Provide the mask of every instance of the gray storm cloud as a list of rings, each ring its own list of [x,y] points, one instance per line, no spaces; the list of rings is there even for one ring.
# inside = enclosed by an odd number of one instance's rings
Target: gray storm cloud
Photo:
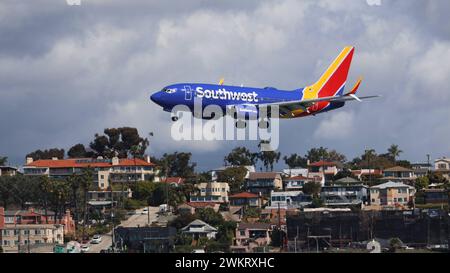
[[[303,153],[311,147],[324,146],[343,152],[350,158],[358,155],[368,146],[383,152],[391,143],[397,143],[405,152],[404,156],[414,161],[424,160],[427,153],[434,157],[450,155],[450,148],[446,143],[450,136],[450,125],[446,121],[450,115],[448,86],[446,80],[450,74],[450,26],[446,23],[450,5],[446,0],[423,1],[419,0],[382,1],[382,6],[369,6],[365,0],[257,1],[120,1],[82,0],[81,6],[69,6],[63,1],[27,1],[8,0],[0,2],[0,119],[1,126],[0,154],[9,156],[13,164],[23,163],[25,154],[39,148],[61,147],[68,149],[71,145],[81,142],[86,144],[106,127],[129,125],[138,127],[142,134],[155,132],[149,153],[158,155],[177,150],[192,151],[201,168],[206,169],[222,164],[224,153],[236,145],[246,145],[255,149],[257,143],[233,142],[176,142],[171,140],[169,115],[149,101],[149,95],[169,84],[179,82],[216,82],[223,76],[228,84],[262,87],[273,86],[283,89],[299,88],[315,81],[345,45],[355,45],[356,51],[347,85],[351,85],[361,74],[365,77],[360,92],[365,95],[380,94],[383,98],[364,103],[350,103],[346,108],[315,117],[281,122],[281,153]]]

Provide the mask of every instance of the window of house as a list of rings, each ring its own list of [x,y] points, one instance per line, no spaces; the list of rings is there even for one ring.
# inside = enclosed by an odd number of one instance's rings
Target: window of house
[[[374,203],[376,202],[375,199],[371,199],[371,202]]]
[[[3,230],[3,235],[5,236],[9,236],[10,233],[9,230]]]
[[[245,230],[241,230],[240,232],[240,236],[245,236]]]

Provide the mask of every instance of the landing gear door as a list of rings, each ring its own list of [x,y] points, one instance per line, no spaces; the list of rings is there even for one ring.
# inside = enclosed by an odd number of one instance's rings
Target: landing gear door
[[[185,100],[189,101],[192,100],[193,94],[191,87],[192,86],[184,86],[184,89],[183,89],[185,93]]]

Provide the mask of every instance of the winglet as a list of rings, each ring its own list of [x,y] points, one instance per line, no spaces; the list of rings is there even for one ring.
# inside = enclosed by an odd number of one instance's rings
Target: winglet
[[[354,95],[355,95],[358,90],[358,89],[360,86],[363,78],[361,76],[356,83],[349,93],[345,94],[345,96]]]
[[[219,82],[219,85],[223,85],[224,83],[224,78],[221,78]]]

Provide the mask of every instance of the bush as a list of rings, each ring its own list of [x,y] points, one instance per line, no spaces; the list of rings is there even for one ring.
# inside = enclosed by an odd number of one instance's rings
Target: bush
[[[174,252],[177,253],[190,253],[192,252],[194,248],[190,245],[176,245],[175,248]]]
[[[134,210],[147,206],[147,202],[144,200],[128,199],[128,198],[124,200],[124,208],[127,210]]]

